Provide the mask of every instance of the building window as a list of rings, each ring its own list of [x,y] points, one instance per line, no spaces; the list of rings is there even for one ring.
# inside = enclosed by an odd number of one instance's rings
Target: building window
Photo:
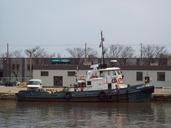
[[[100,71],[100,77],[104,77],[104,75],[103,71]]]
[[[76,74],[76,72],[74,71],[68,71],[68,76],[75,76]]]
[[[157,72],[157,81],[165,81],[165,72]]]
[[[136,80],[139,81],[143,81],[143,72],[136,72]]]
[[[47,71],[41,71],[41,76],[48,76],[49,74],[49,72]]]

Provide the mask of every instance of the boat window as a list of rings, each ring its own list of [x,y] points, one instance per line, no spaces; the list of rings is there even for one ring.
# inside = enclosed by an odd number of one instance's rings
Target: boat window
[[[42,84],[38,81],[30,81],[29,80],[28,85],[40,85]]]
[[[91,85],[91,81],[87,81],[87,85]]]
[[[116,71],[113,71],[113,75],[116,76],[117,75]]]
[[[100,77],[104,77],[104,72],[102,71],[100,71]]]
[[[121,71],[119,69],[117,72],[118,75],[121,75]]]

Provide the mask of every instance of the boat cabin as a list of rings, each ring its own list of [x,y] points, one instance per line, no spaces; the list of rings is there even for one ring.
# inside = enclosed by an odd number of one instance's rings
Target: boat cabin
[[[82,90],[103,90],[119,88],[124,88],[128,86],[124,84],[123,83],[123,76],[120,70],[120,68],[116,67],[103,68],[99,68],[99,65],[97,64],[91,66],[92,70],[87,71],[86,77],[85,78],[83,82],[83,79],[79,80],[78,79],[77,85],[84,85]]]

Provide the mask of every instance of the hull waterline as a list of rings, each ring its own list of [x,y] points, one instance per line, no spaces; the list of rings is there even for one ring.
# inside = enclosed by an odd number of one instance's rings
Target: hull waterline
[[[136,85],[138,86],[134,86],[126,88],[109,90],[103,90],[87,91],[69,92],[57,92],[51,93],[40,91],[21,91],[18,93],[16,95],[18,101],[29,101],[48,102],[139,102],[150,101],[151,99],[152,94],[154,91],[154,86]]]

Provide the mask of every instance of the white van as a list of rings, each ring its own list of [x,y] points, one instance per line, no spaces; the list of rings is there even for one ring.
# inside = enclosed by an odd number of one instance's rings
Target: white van
[[[42,81],[39,79],[32,79],[28,81],[27,86],[28,89],[41,89],[42,87]]]

